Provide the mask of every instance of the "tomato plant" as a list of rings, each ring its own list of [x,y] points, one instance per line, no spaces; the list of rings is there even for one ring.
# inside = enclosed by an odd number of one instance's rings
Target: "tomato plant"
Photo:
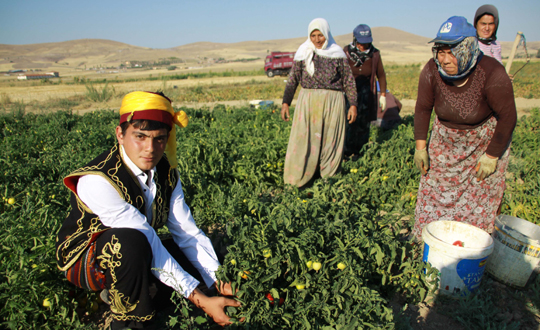
[[[283,185],[283,168],[291,122],[284,122],[270,110],[236,109],[220,106],[213,109],[183,109],[190,118],[188,127],[178,131],[178,162],[186,199],[198,224],[208,235],[226,258],[217,275],[219,279],[232,282],[242,306],[231,311],[237,319],[244,317],[251,328],[370,328],[390,329],[395,326],[394,313],[387,302],[398,291],[408,303],[423,301],[430,287],[426,280],[437,271],[420,262],[414,249],[399,233],[413,224],[419,175],[413,163],[414,135],[412,118],[406,118],[396,129],[387,131],[373,127],[370,132],[370,140],[357,160],[344,162],[342,174],[323,180],[316,180],[310,188],[300,189]],[[91,326],[82,321],[80,311],[89,312],[96,308],[94,297],[72,286],[57,269],[55,258],[55,236],[69,208],[69,196],[61,181],[63,177],[115,144],[114,130],[119,116],[112,111],[98,111],[80,116],[67,111],[43,115],[14,113],[0,115],[0,159],[2,163],[0,181],[2,231],[0,235],[0,260],[2,264],[0,284],[0,323],[7,329],[79,329]],[[514,133],[502,211],[537,223],[540,218],[540,173],[540,114],[534,109],[529,116],[520,119]],[[208,317],[190,318],[190,306],[183,298],[176,301],[181,313],[170,319],[178,324],[187,323],[203,327]]]

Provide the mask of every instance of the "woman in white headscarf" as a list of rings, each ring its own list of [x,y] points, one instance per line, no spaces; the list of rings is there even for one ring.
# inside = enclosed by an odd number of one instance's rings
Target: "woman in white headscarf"
[[[285,183],[301,187],[313,179],[318,171],[322,177],[330,177],[340,171],[345,139],[346,120],[352,123],[356,120],[357,112],[357,97],[355,81],[346,56],[341,47],[336,44],[331,34],[327,21],[319,17],[310,22],[308,29],[308,38],[297,50],[284,94],[281,114],[282,120],[289,121],[289,108],[299,83],[302,87],[297,102],[285,161],[284,176]],[[343,93],[347,95],[350,105],[347,113],[345,109],[345,97]]]

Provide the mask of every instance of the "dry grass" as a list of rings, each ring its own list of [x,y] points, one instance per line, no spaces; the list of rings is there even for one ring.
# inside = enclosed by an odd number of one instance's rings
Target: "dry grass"
[[[108,82],[108,87],[114,92],[108,101],[97,102],[89,100],[87,87],[83,84],[73,84],[73,79],[53,82],[28,81],[0,82],[0,109],[8,110],[13,108],[17,111],[45,112],[60,110],[71,110],[84,112],[97,109],[116,109],[120,107],[122,97],[129,92],[137,90],[155,91],[162,90],[174,100],[176,106],[187,105],[194,107],[211,104],[217,102],[228,102],[232,105],[252,99],[265,99],[274,100],[278,105],[283,94],[284,84],[284,77],[278,77],[271,79],[261,75],[252,76],[220,77],[170,80],[164,77],[157,80],[154,72],[151,80],[147,70],[147,75],[139,75],[136,81],[123,82],[119,79],[134,79],[120,75],[116,78],[118,82]],[[403,113],[412,113],[417,93],[417,83],[422,64],[397,65],[387,63],[385,67],[387,74],[389,90],[404,104]],[[527,114],[528,109],[540,106],[540,85],[538,81],[538,74],[540,66],[540,61],[534,61],[519,73],[514,82],[514,88],[519,115]],[[105,84],[97,84],[92,85],[98,90],[105,88]],[[521,66],[520,62],[515,62],[513,69],[517,69]],[[168,73],[168,75],[177,74],[182,71]]]
[[[57,84],[52,85],[46,84],[37,84],[33,86],[31,82],[21,82],[21,85],[17,84],[13,87],[6,84],[0,84],[0,95],[2,95],[2,99],[7,98],[13,101],[15,100],[27,103],[37,102],[38,103],[46,103],[52,100],[70,98],[76,96],[84,96],[87,90],[84,84],[77,85]],[[109,85],[115,89],[117,95],[124,95],[129,92],[138,90],[151,91],[155,91],[163,88],[164,81],[170,87],[177,86],[178,89],[182,89],[200,86],[219,85],[227,86],[228,85],[245,83],[249,81],[266,82],[270,79],[264,76],[247,76],[245,77],[219,77],[196,79],[168,80],[157,80],[151,81],[141,79],[141,81],[121,83],[109,83]],[[107,105],[114,107],[119,107],[120,103],[116,104],[113,97],[112,104],[108,102]],[[104,84],[95,84],[95,88],[103,88]]]

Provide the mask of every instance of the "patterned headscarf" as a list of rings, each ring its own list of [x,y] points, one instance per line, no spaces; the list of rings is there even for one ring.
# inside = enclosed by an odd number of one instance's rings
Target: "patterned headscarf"
[[[371,42],[369,48],[365,51],[361,51],[357,46],[358,41],[354,38],[353,37],[353,42],[348,45],[348,49],[349,57],[351,60],[355,62],[354,66],[357,67],[361,66],[368,58],[372,58],[374,53],[375,49],[372,43]]]
[[[175,124],[181,127],[185,127],[189,124],[187,115],[183,110],[175,113],[171,104],[171,100],[163,95],[150,92],[135,91],[124,96],[120,110],[120,124],[134,120],[151,120],[164,123],[171,128],[165,151],[171,167],[177,168],[176,147],[176,135]]]
[[[450,46],[447,44],[441,44],[437,43],[433,46],[432,51],[434,60],[438,68],[439,73],[442,78],[447,81],[456,81],[467,77],[474,69],[477,63],[479,62],[483,55],[479,48],[477,38],[475,37],[467,37],[457,44],[455,45],[450,45],[453,56],[457,58],[458,72],[456,75],[448,75],[441,66],[437,58],[438,48],[446,46]]]

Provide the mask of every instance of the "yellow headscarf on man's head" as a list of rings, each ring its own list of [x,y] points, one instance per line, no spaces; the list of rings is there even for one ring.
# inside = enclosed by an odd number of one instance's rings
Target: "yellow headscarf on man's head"
[[[136,91],[128,94],[123,98],[120,110],[120,125],[124,122],[130,122],[134,120],[149,120],[158,121],[167,124],[171,129],[165,150],[169,163],[173,168],[177,168],[176,147],[176,131],[173,123],[181,127],[185,127],[189,124],[187,115],[183,110],[175,113],[172,107],[170,99],[160,94],[149,92]]]

